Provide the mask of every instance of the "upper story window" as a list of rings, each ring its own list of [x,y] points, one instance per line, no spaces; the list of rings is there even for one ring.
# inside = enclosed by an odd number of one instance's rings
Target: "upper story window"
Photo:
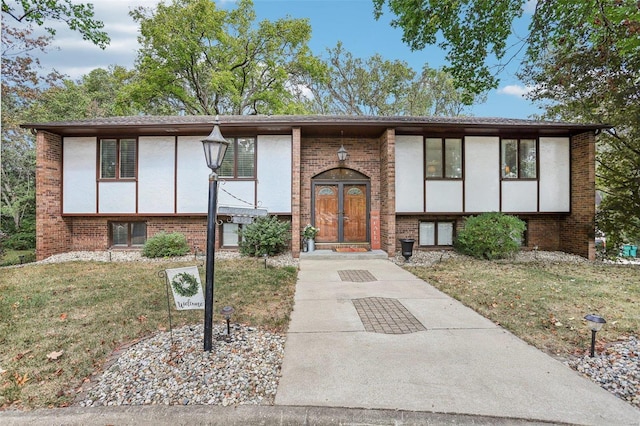
[[[230,143],[219,172],[220,177],[244,179],[251,178],[255,178],[256,151],[255,150],[255,138],[241,137],[243,138],[226,138]]]
[[[462,139],[458,138],[426,138],[425,141],[426,162],[425,167],[425,174],[427,179],[462,179]]]
[[[536,179],[537,175],[537,145],[535,139],[501,139],[501,177],[505,179]]]
[[[135,179],[136,175],[137,143],[136,139],[127,138],[129,139],[100,139],[100,179]]]

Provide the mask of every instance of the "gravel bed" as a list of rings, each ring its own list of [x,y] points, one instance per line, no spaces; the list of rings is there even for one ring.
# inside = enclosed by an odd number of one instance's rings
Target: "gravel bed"
[[[165,405],[216,405],[273,404],[277,388],[284,351],[285,337],[241,325],[232,325],[230,338],[226,339],[226,327],[214,327],[214,338],[212,352],[203,352],[203,325],[196,325],[173,330],[173,346],[170,332],[162,332],[136,343],[120,354],[114,362],[106,369],[93,386],[76,400],[76,404],[83,407],[160,404]]]
[[[520,251],[510,258],[502,260],[497,260],[494,262],[505,263],[518,263],[541,262],[566,263],[585,263],[590,262],[585,258],[580,256],[558,251],[550,251],[529,250],[525,251]],[[393,259],[396,264],[403,266],[429,266],[451,258],[460,259],[471,258],[451,250],[441,250],[439,251],[414,251],[412,256],[407,262],[399,251]]]
[[[603,352],[594,357],[586,356],[579,358],[573,358],[567,361],[568,365],[615,395],[640,409],[640,342],[637,337],[632,336],[608,346]]]
[[[121,262],[184,262],[204,262],[206,258],[204,253],[192,254],[179,257],[161,258],[149,258],[141,256],[141,251],[137,250],[115,250],[113,251],[77,251],[64,253],[51,256],[36,263],[46,264],[47,263],[55,263],[75,261]],[[298,259],[292,257],[290,252],[276,256],[266,257],[267,265],[276,266],[291,266],[298,267]],[[238,259],[243,257],[238,251],[232,251],[218,250],[215,254],[215,259]],[[252,258],[257,259],[263,260],[265,258]]]

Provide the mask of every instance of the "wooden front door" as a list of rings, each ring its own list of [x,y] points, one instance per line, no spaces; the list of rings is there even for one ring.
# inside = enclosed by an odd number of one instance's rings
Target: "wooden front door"
[[[324,183],[316,182],[314,186],[314,218],[315,226],[319,228],[319,232],[316,238],[317,242],[340,243],[346,242],[351,243],[368,242],[367,217],[368,205],[367,198],[368,188],[367,184],[341,182],[335,183]]]

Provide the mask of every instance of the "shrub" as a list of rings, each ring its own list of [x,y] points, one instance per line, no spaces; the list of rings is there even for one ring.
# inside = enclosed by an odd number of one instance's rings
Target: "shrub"
[[[526,223],[514,216],[506,215],[501,213],[494,212],[490,213],[486,213],[468,218],[465,222],[464,229],[459,232],[454,245],[457,250],[465,254],[482,259],[497,259],[504,258],[517,252],[520,248],[521,243],[526,226]]]
[[[142,251],[142,255],[146,257],[153,258],[165,257],[182,256],[186,254],[190,251],[186,238],[183,234],[177,232],[173,233],[160,232],[147,240]]]
[[[252,256],[273,255],[280,253],[288,247],[288,242],[290,238],[290,223],[278,220],[277,216],[268,216],[264,217],[259,217],[252,223],[243,227],[239,232],[241,236],[240,247],[240,251],[243,255]]]

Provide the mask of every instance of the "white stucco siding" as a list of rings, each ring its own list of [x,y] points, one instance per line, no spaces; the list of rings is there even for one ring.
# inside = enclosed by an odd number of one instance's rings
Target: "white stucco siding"
[[[270,212],[285,213],[291,213],[292,181],[292,140],[290,135],[259,135],[257,139],[257,201]]]
[[[253,208],[255,200],[255,181],[225,181],[221,179],[218,192],[218,205],[233,206],[248,208]]]
[[[96,172],[97,162],[96,158],[97,152],[97,141],[95,137],[65,137],[63,143],[63,213],[69,214],[80,213],[95,214],[97,210],[96,205],[97,201]]]
[[[178,143],[176,165],[176,185],[177,213],[202,213],[206,214],[208,209],[208,178],[210,171],[206,164],[201,140],[208,135],[200,136],[182,136],[178,137]]]
[[[104,214],[129,214],[136,213],[136,182],[116,182],[99,182],[99,213]]]
[[[498,211],[500,206],[499,146],[500,142],[499,137],[483,137],[473,136],[471,137],[465,137],[464,147],[465,151],[465,211],[476,213],[483,212]]]
[[[427,181],[425,193],[426,201],[426,212],[448,212],[452,213],[463,212],[463,185],[462,181],[456,180],[452,181]]]
[[[540,169],[540,212],[570,212],[570,142],[569,138],[559,137],[554,138],[548,137],[542,137],[539,142],[540,151],[539,155]]]
[[[531,212],[536,212],[538,208],[537,197],[538,181],[505,181],[502,182],[502,211],[508,213]]]
[[[139,137],[138,192],[138,213],[174,213],[175,207],[175,137],[171,136],[164,137]]]
[[[423,190],[424,186],[423,153],[423,140],[422,136],[396,136],[395,145],[395,172],[396,212],[420,212],[424,211],[424,197]]]

